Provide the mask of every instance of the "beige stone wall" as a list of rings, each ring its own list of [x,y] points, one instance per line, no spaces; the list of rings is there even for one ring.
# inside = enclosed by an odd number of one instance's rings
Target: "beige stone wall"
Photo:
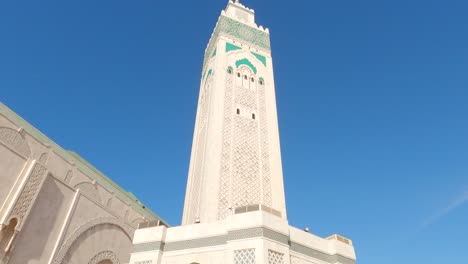
[[[134,196],[127,193],[84,161],[74,156],[56,144],[0,103],[0,264],[85,263],[128,263],[132,247],[133,233],[140,222],[159,219],[156,215],[144,209]]]

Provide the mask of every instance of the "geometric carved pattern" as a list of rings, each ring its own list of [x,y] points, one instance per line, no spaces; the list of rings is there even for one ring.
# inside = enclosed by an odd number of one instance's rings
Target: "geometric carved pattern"
[[[257,100],[256,91],[251,89],[245,88],[243,88],[243,89],[239,87],[236,91],[236,103],[242,104],[244,106],[248,107],[252,109],[256,109],[257,104]]]
[[[265,85],[259,85],[259,93],[260,123],[260,134],[261,156],[261,164],[262,176],[263,184],[262,182],[263,190],[263,204],[271,207],[272,205],[271,183],[270,162],[269,147],[268,140],[268,136],[267,115],[265,97]]]
[[[211,38],[205,53],[204,62],[204,66],[208,61],[211,53],[214,48],[218,38],[218,36],[222,35],[232,39],[238,42],[247,44],[249,46],[253,46],[261,49],[268,52],[270,49],[270,41],[269,34],[263,31],[244,24],[228,17],[221,15],[218,21]]]
[[[133,237],[134,230],[126,225],[122,220],[113,218],[103,217],[105,218],[98,218],[90,221],[77,228],[65,241],[60,248],[60,249],[53,262],[55,264],[67,264],[63,262],[65,258],[74,244],[82,235],[91,230],[103,224],[107,224],[119,227],[129,239],[131,241]]]
[[[235,250],[234,253],[234,264],[255,264],[255,249],[245,249],[241,250]]]
[[[31,206],[31,204],[38,191],[38,189],[45,176],[46,168],[38,163],[36,163],[26,184],[18,199],[12,212],[10,217],[17,217],[19,221],[20,228],[24,223],[24,219],[28,210]]]
[[[235,102],[243,107],[241,114],[234,114],[233,136],[232,179],[232,205],[236,207],[257,204],[261,203],[261,191],[260,173],[259,150],[259,138],[258,123],[256,119],[251,118],[250,113],[244,114],[242,111],[248,108],[253,110],[257,110],[257,99],[256,92],[242,84],[242,80],[246,73],[244,72],[243,76],[236,78]]]
[[[258,89],[247,88],[242,85],[243,74],[236,78],[235,91],[234,88],[234,76],[238,75],[233,73],[228,73],[226,78],[224,104],[224,120],[223,127],[219,193],[218,214],[218,219],[222,220],[230,213],[229,208],[234,207],[257,204],[262,204],[272,207],[272,197],[271,174],[269,144],[266,103],[265,83],[258,84]],[[250,113],[239,115],[235,113],[234,105],[239,105],[243,108],[255,111],[258,109],[259,114],[257,119],[250,118]]]
[[[23,157],[27,159],[30,157],[31,152],[29,146],[27,142],[21,134],[14,130],[9,128],[2,127],[1,129],[0,127],[0,143],[2,143],[10,148],[16,152]]]
[[[101,201],[100,196],[99,196],[97,187],[90,183],[85,182],[78,184],[74,187],[77,189],[78,189],[88,197],[100,203]]]
[[[38,162],[44,165],[47,165],[48,157],[49,157],[47,153],[43,153],[38,160]]]
[[[72,179],[73,175],[73,172],[70,170],[69,170],[66,175],[64,181],[66,183],[70,183]]]
[[[219,191],[218,216],[219,220],[225,219],[229,214],[230,201],[230,195],[231,191],[230,187],[231,173],[231,161],[232,139],[233,106],[233,73],[227,74],[225,94],[224,103],[224,121],[223,126],[221,162],[220,181]]]
[[[240,116],[235,116],[234,119],[233,151],[232,170],[233,175],[232,184],[232,202],[234,207],[245,206],[247,205],[260,204],[260,189],[259,164],[258,141],[258,125],[256,120]]]
[[[95,255],[88,263],[89,264],[97,264],[102,261],[107,260],[111,261],[112,263],[113,264],[120,264],[120,262],[114,252],[110,251],[104,251]]]
[[[268,251],[268,264],[284,264],[284,254],[275,251],[269,250]]]

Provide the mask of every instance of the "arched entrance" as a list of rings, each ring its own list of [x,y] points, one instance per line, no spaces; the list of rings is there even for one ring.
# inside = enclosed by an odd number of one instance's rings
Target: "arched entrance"
[[[110,251],[103,251],[94,256],[88,263],[89,264],[120,264],[120,262],[114,252]]]

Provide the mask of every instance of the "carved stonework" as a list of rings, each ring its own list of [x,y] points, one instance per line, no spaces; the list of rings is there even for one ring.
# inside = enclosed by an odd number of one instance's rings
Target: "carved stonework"
[[[73,177],[73,172],[70,170],[69,170],[66,175],[64,180],[66,184],[67,183],[70,183]]]
[[[257,28],[252,27],[225,16],[220,16],[219,20],[213,33],[211,37],[210,41],[206,50],[204,61],[204,66],[208,61],[216,43],[219,36],[225,36],[237,42],[244,43],[250,46],[255,47],[264,51],[269,52],[270,50],[270,41],[269,34],[262,30]]]
[[[14,217],[18,218],[19,223],[17,229],[19,230],[24,223],[24,219],[26,216],[26,214],[32,205],[33,200],[36,196],[40,186],[46,174],[46,168],[38,163],[36,163],[27,182],[18,199],[11,213],[10,218],[14,218]]]
[[[81,226],[76,229],[65,241],[62,245],[58,253],[54,259],[53,264],[65,264],[63,262],[65,258],[74,244],[83,234],[92,229],[98,226],[107,224],[116,226],[123,230],[131,242],[133,236],[134,230],[126,225],[122,220],[113,218],[109,218],[99,218],[92,220]]]
[[[266,96],[265,92],[266,86],[262,81],[263,84],[259,85],[259,94],[260,126],[260,133],[261,159],[261,163],[263,195],[263,204],[271,207],[272,205],[271,176],[270,167],[269,140],[267,119],[266,102]]]
[[[45,166],[46,164],[47,166],[47,163],[49,156],[47,153],[43,153],[43,155],[42,153],[38,160],[39,163]]]
[[[98,202],[99,203],[101,203],[101,199],[99,195],[98,190],[96,186],[90,183],[85,182],[76,185],[75,188],[78,189],[88,197]]]
[[[234,259],[233,263],[236,264],[255,264],[256,262],[255,249],[253,248],[249,249],[235,250],[234,253]]]
[[[240,116],[235,116],[234,119],[233,140],[232,175],[232,205],[235,207],[250,205],[255,204],[260,204],[260,198],[261,190],[259,173],[260,165],[259,167],[258,138],[258,123],[254,120]]]
[[[275,251],[269,250],[268,251],[268,264],[284,264],[284,254]]]
[[[95,255],[88,263],[89,264],[97,264],[101,262],[101,261],[108,260],[112,262],[112,264],[120,264],[120,262],[115,253],[111,251],[104,251]]]
[[[23,157],[27,159],[31,157],[31,151],[29,146],[27,142],[23,136],[21,134],[14,130],[9,128],[1,127],[0,130],[0,142],[16,152],[17,153]]]
[[[232,72],[227,75],[224,102],[224,110],[223,137],[221,161],[220,181],[219,192],[218,215],[219,220],[225,219],[229,215],[230,199],[231,160],[232,136],[233,105],[233,95],[234,73]]]
[[[250,89],[245,83],[244,77],[253,74],[246,68],[240,68],[241,77],[236,78],[236,87],[234,91],[234,100],[236,104],[241,106],[241,114],[235,114],[233,119],[232,152],[232,206],[237,207],[261,203],[261,191],[260,171],[259,148],[259,128],[257,119],[252,119],[249,112],[246,116],[243,112],[249,109],[256,112],[257,106],[257,94],[256,89]]]

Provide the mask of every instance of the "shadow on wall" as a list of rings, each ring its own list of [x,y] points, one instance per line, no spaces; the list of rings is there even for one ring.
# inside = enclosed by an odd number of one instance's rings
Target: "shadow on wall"
[[[0,261],[6,261],[7,253],[8,252],[9,252],[14,239],[15,229],[16,225],[17,226],[18,222],[16,218],[12,218],[14,219],[11,219],[8,225],[1,228],[0,233]]]
[[[53,235],[57,236],[59,232],[54,232],[54,228],[59,231],[61,225],[58,218],[60,211],[59,211],[64,201],[64,196],[61,189],[57,185],[57,183],[52,176],[48,175],[25,224],[21,231],[13,249],[10,263],[28,263],[32,261],[36,263],[45,263],[50,256],[51,252],[57,237],[50,237]]]

